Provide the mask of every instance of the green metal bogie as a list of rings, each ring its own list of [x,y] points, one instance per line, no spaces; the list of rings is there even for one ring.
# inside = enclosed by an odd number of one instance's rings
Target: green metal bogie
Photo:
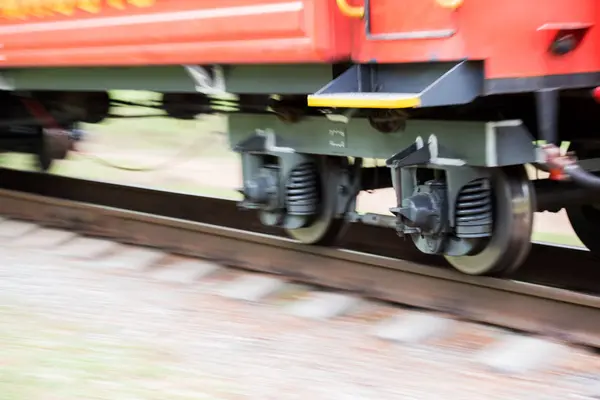
[[[439,157],[433,164],[462,165],[476,167],[493,167],[531,163],[537,161],[537,152],[529,133],[520,121],[480,122],[428,121],[422,120],[408,121],[404,130],[392,133],[382,133],[376,130],[364,119],[355,119],[347,123],[333,121],[324,117],[307,117],[294,124],[287,123],[267,115],[234,114],[229,116],[229,138],[232,146],[260,132],[267,133],[273,136],[277,146],[290,148],[299,153],[381,159],[386,159],[419,140],[426,145],[435,142],[438,147],[446,149],[450,156]]]

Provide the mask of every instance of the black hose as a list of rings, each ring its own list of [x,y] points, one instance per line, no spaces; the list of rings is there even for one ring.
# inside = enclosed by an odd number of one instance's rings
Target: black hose
[[[563,167],[563,172],[567,175],[576,183],[582,186],[587,187],[591,189],[600,190],[600,177],[593,174],[585,170],[576,164],[571,164]]]

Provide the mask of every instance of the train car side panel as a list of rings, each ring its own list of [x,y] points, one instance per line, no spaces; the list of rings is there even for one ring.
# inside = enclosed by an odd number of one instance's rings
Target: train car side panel
[[[353,50],[353,59],[358,62],[371,62],[392,63],[446,61],[466,59],[486,61],[486,78],[516,78],[520,77],[600,71],[600,63],[596,52],[600,33],[595,29],[591,29],[598,21],[598,6],[595,0],[555,0],[548,2],[509,0],[500,1],[480,0],[465,0],[457,10],[444,9],[434,0],[420,3],[407,0],[371,0],[367,2],[369,10],[353,35],[357,44]],[[547,51],[558,32],[586,35],[577,49],[563,56],[558,56]],[[403,10],[399,13],[391,13],[391,9]]]
[[[302,1],[256,0],[162,1],[158,0],[100,1],[84,1],[63,2],[61,8],[48,1],[48,6],[37,9],[15,7],[16,1],[3,6],[0,33],[4,46],[2,50],[2,66],[136,65],[147,64],[210,63],[257,63],[326,62],[349,58],[349,21],[341,18],[333,1],[306,0]],[[71,4],[66,10],[63,4]]]

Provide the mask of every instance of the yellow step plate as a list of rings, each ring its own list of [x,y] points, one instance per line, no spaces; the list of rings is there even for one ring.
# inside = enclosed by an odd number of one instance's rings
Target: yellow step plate
[[[408,108],[412,108],[420,106],[420,93],[330,93],[326,94],[315,94],[307,96],[308,107],[325,107],[348,108],[381,108],[385,109]]]

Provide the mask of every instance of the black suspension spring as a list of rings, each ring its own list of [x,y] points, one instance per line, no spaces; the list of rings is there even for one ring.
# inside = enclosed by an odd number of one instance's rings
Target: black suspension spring
[[[286,203],[287,213],[291,215],[306,216],[314,215],[318,212],[320,190],[318,177],[316,167],[313,163],[307,163],[298,166],[291,171],[286,186]]]
[[[461,190],[457,198],[455,211],[456,233],[457,236],[463,238],[469,238],[488,237],[492,235],[493,223],[493,214],[492,191],[489,179],[477,179],[464,186]]]

